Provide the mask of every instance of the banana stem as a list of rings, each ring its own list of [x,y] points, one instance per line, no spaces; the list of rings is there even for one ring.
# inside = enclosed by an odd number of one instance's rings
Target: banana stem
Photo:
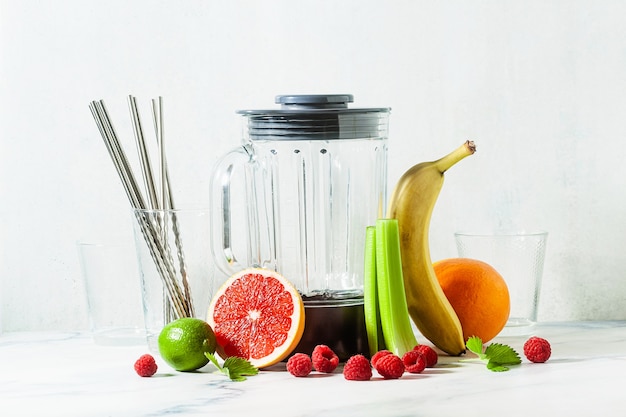
[[[441,173],[445,172],[454,165],[466,157],[471,155],[476,152],[476,147],[473,141],[468,140],[462,145],[447,155],[433,162],[433,163]]]

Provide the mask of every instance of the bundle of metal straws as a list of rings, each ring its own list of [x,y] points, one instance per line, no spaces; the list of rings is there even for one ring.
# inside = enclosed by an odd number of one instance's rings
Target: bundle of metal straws
[[[145,198],[117,134],[103,100],[92,101],[89,107],[129,200],[142,234],[163,284],[166,307],[165,311],[169,319],[194,316],[194,312],[186,270],[183,251],[170,184],[165,155],[164,136],[163,101],[162,97],[152,100],[152,112],[159,159],[159,182],[158,186],[152,165],[135,96],[128,96],[128,103],[147,200]],[[175,235],[175,249],[170,247],[168,237],[169,223]],[[178,259],[180,279],[177,275],[173,251]],[[141,211],[149,209],[156,211]]]

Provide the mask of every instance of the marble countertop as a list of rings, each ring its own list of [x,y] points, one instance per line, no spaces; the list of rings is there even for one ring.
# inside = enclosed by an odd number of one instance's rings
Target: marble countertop
[[[442,357],[438,366],[417,375],[408,374],[397,380],[384,380],[375,373],[373,380],[361,382],[345,380],[340,372],[329,374],[313,374],[305,378],[295,378],[285,371],[283,363],[241,382],[233,382],[215,373],[211,364],[194,373],[175,372],[158,358],[159,371],[149,379],[137,376],[133,369],[133,362],[148,349],[144,346],[97,346],[87,333],[9,333],[0,336],[0,407],[2,415],[21,416],[217,416],[271,415],[276,416],[377,416],[474,416],[495,415],[518,416],[541,415],[581,415],[623,416],[626,405],[623,388],[626,377],[626,322],[540,323],[533,334],[549,339],[552,346],[552,356],[546,364],[532,364],[524,358],[522,364],[501,373],[490,372],[479,360]],[[509,344],[521,354],[526,337],[500,337],[493,341]]]

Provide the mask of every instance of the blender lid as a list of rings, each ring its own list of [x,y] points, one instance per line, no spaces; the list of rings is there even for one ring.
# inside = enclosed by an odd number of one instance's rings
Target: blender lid
[[[323,94],[317,95],[279,95],[275,97],[275,103],[281,105],[281,109],[249,110],[239,110],[236,114],[249,115],[274,114],[305,113],[312,112],[316,113],[325,112],[333,113],[338,112],[389,112],[390,108],[348,108],[348,103],[354,103],[354,98],[352,94]]]
[[[304,139],[312,140],[321,139],[325,140],[340,139],[377,138],[386,137],[389,108],[348,108],[348,103],[355,101],[352,94],[329,94],[327,95],[280,95],[275,97],[275,103],[281,105],[280,109],[262,110],[241,110],[236,113],[247,117],[247,124],[250,140],[291,140]]]

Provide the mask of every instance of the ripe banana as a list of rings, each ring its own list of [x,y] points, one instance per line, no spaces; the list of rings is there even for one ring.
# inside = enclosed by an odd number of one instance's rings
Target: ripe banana
[[[409,314],[422,335],[444,352],[456,356],[465,352],[465,345],[461,324],[453,308],[442,291],[432,266],[429,243],[429,230],[432,212],[443,184],[445,171],[464,158],[475,153],[476,147],[472,141],[467,141],[463,145],[444,157],[435,161],[419,163],[405,172],[396,185],[390,199],[387,217],[397,219],[399,231],[403,273]]]

